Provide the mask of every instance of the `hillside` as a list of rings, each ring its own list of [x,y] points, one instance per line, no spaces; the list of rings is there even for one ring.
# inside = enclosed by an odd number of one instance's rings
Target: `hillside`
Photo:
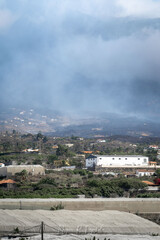
[[[52,136],[59,136],[63,137],[75,135],[77,136],[84,137],[105,136],[121,135],[138,136],[143,136],[160,137],[160,124],[158,123],[147,120],[143,120],[136,118],[130,117],[126,117],[122,115],[114,114],[110,113],[100,114],[95,113],[88,116],[78,116],[66,115],[56,111],[52,111],[39,109],[22,109],[12,108],[1,111],[0,116],[0,131],[11,131],[15,130],[19,132],[26,133],[30,133],[35,134],[40,131],[45,134]]]

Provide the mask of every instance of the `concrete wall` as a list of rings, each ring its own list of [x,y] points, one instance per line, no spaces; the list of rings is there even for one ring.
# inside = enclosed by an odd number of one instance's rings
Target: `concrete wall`
[[[29,210],[41,209],[48,210],[52,207],[57,205],[61,203],[64,207],[64,209],[69,210],[102,210],[117,210],[126,212],[137,213],[148,213],[150,212],[155,213],[160,212],[160,199],[141,199],[115,198],[103,199],[97,198],[99,199],[0,199],[0,209],[24,209]]]
[[[0,176],[9,177],[13,176],[17,173],[22,172],[20,171],[25,170],[29,173],[33,175],[39,175],[37,174],[44,175],[45,173],[45,168],[40,165],[12,165],[5,167],[1,167],[0,170]]]
[[[100,172],[109,172],[120,173],[124,173],[124,171],[127,172],[125,171],[133,173],[137,172],[135,171],[139,169],[147,170],[151,170],[155,171],[156,169],[160,169],[160,166],[152,167],[154,166],[145,166],[147,167],[141,166],[108,166],[104,168],[105,167],[101,167],[97,166],[95,168],[96,172],[97,170],[100,174]]]

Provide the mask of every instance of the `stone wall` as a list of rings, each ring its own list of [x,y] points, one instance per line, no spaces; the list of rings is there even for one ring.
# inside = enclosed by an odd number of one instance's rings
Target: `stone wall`
[[[154,170],[154,171],[160,167],[159,165],[156,169],[154,166],[141,167],[143,166],[129,167],[130,166],[122,167],[112,167],[114,166],[110,167],[100,167],[96,166],[95,168],[95,172],[96,171],[100,173],[103,172],[107,172],[122,173],[127,172],[134,173],[138,170],[137,169],[145,170],[149,169],[147,170]]]
[[[0,170],[0,176],[6,177],[10,177],[15,175],[17,173],[22,172],[20,171],[25,170],[29,173],[33,175],[39,175],[37,174],[44,175],[45,173],[45,168],[40,165],[12,165],[5,167],[1,167]]]

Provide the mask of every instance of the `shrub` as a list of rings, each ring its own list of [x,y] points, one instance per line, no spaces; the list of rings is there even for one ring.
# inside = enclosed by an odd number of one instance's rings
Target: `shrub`
[[[13,232],[14,234],[18,234],[20,232],[18,227],[17,227],[15,228],[14,228]]]
[[[58,185],[56,184],[54,179],[49,177],[47,177],[42,179],[37,183],[40,184],[48,184],[56,186]]]
[[[64,209],[64,205],[63,207],[62,203],[59,203],[59,204],[52,207],[49,209],[53,211],[58,210]]]

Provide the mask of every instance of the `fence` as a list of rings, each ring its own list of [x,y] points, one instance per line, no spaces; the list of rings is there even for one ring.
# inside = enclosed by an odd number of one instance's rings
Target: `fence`
[[[44,237],[45,233],[48,234],[64,235],[67,234],[77,234],[77,235],[81,234],[85,234],[89,233],[91,234],[95,234],[99,233],[100,234],[105,233],[109,233],[108,230],[108,228],[102,227],[97,228],[93,228],[85,226],[78,226],[77,229],[69,229],[62,226],[62,227],[55,223],[56,227],[52,227],[48,225],[43,222],[40,223],[42,224],[27,228],[23,227],[18,228],[18,227],[12,229],[14,230],[6,231],[4,230],[2,234],[1,232],[1,237],[16,238],[16,237],[20,239],[22,238],[23,239],[30,237],[35,236],[40,234],[41,238],[41,240],[44,240]],[[78,236],[77,237],[79,240]]]

